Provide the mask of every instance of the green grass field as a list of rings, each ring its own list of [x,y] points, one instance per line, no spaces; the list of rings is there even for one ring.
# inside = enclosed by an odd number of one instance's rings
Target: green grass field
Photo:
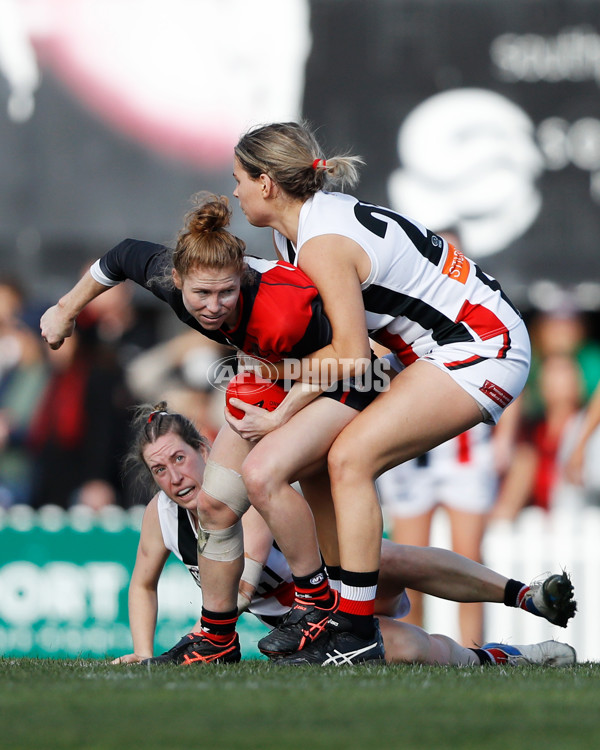
[[[581,750],[600,746],[600,664],[583,664],[564,669],[533,667],[505,668],[467,668],[396,666],[334,668],[278,667],[263,660],[247,660],[235,666],[174,667],[112,666],[101,660],[41,660],[0,658],[0,746],[7,748],[90,748],[122,750],[132,748],[224,748],[288,749],[353,748],[426,748],[430,750],[457,748],[517,750],[535,748]]]

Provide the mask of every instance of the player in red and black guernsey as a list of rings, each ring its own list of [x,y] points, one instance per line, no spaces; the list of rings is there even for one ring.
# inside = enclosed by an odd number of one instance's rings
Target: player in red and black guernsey
[[[437,234],[396,212],[329,189],[356,185],[361,158],[349,156],[327,157],[307,124],[290,122],[258,126],[244,134],[234,149],[235,194],[248,221],[255,226],[272,227],[278,255],[303,269],[317,286],[332,327],[332,343],[312,356],[311,366],[326,360],[342,371],[342,363],[359,361],[367,355],[370,336],[392,350],[404,366],[387,391],[382,392],[341,431],[328,452],[328,466],[338,528],[342,583],[340,609],[346,631],[330,631],[286,663],[324,663],[330,651],[346,649],[352,662],[381,658],[381,645],[373,615],[379,565],[382,518],[374,480],[387,469],[423,453],[482,421],[495,422],[504,408],[518,396],[526,380],[530,359],[529,338],[521,317],[496,282]],[[261,496],[261,483],[268,487],[271,464],[282,457],[265,456],[261,442],[246,463],[244,476],[252,496]],[[252,413],[252,435],[258,436],[257,417]]]
[[[171,283],[169,277],[173,251],[165,246],[135,239],[125,239],[92,265],[91,274],[100,284],[112,286],[129,279],[146,288],[170,306],[181,321],[218,343],[235,347],[239,351],[272,362],[287,358],[301,358],[327,344],[331,337],[331,329],[322,309],[322,304],[316,288],[304,273],[292,265],[282,261],[272,261],[245,255],[246,268],[242,275],[235,318],[215,329],[204,326],[186,309],[181,291]]]

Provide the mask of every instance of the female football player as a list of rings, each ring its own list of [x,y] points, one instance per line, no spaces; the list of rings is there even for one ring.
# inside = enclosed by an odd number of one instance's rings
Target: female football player
[[[235,633],[222,643],[219,652],[207,653],[201,623],[163,656],[152,657],[158,606],[157,585],[166,560],[171,552],[184,562],[198,583],[198,569],[196,565],[196,542],[199,528],[197,502],[210,453],[208,444],[188,418],[169,411],[166,403],[140,407],[134,420],[134,441],[127,463],[139,470],[150,488],[158,489],[145,510],[135,565],[129,588],[129,612],[134,652],[115,659],[113,663],[226,663],[240,661],[239,637]],[[551,602],[554,576],[531,587],[505,577],[452,552],[439,549],[405,547],[384,541],[382,547],[381,585],[375,608],[381,623],[387,661],[461,665],[537,663],[560,665],[573,663],[576,655],[570,646],[553,641],[525,646],[488,645],[474,649],[464,648],[446,636],[428,634],[420,628],[400,622],[397,618],[406,613],[409,606],[403,587],[421,589],[431,594],[464,601],[495,601],[525,608],[523,601],[530,599],[548,620],[555,621],[567,612]],[[277,624],[289,611],[295,597],[291,571],[262,518],[252,507],[244,516],[245,564],[238,597],[240,610],[247,609],[269,625]],[[347,663],[345,659],[332,653],[330,663]]]
[[[319,362],[334,362],[339,369],[369,356],[369,336],[393,351],[403,368],[391,385],[343,428],[328,453],[328,466],[337,522],[342,586],[339,610],[355,639],[336,644],[336,633],[325,633],[297,656],[301,662],[323,663],[330,648],[348,649],[352,662],[379,657],[381,648],[373,616],[381,549],[382,517],[374,481],[384,471],[424,452],[483,421],[493,423],[521,391],[528,373],[530,357],[529,338],[521,317],[496,282],[437,234],[395,212],[325,188],[356,184],[360,158],[348,156],[326,157],[312,132],[302,123],[279,123],[250,129],[237,143],[234,161],[235,195],[251,225],[272,227],[278,256],[303,269],[316,285],[332,327],[332,340],[306,363],[301,377],[309,377]],[[296,446],[266,437],[248,457],[242,471],[252,504],[277,529],[276,515],[285,487],[278,472]],[[242,424],[229,420],[246,437],[256,438],[288,415],[283,412],[267,419],[250,407]],[[285,542],[285,525],[276,538]],[[295,526],[287,525],[287,535],[294,535]]]

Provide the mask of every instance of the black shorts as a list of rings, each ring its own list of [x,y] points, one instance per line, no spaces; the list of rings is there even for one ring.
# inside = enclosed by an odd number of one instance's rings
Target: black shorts
[[[391,367],[387,360],[377,359],[373,356],[370,368],[360,377],[339,381],[321,395],[338,401],[358,411],[362,411],[374,401],[378,394],[389,389]]]

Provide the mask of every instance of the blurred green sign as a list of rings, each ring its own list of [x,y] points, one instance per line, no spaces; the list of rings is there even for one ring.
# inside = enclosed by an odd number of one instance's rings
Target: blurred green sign
[[[0,655],[59,658],[118,656],[132,651],[127,604],[128,586],[136,555],[142,509],[125,512],[115,507],[96,517],[79,508],[69,512],[49,507],[37,512],[23,506],[10,509],[0,516]],[[155,643],[155,654],[166,650],[190,630],[200,613],[201,601],[200,591],[184,566],[173,557],[167,563],[159,585],[159,614]],[[255,643],[266,630],[253,616],[244,615],[240,622],[243,656],[254,658],[259,655]]]

